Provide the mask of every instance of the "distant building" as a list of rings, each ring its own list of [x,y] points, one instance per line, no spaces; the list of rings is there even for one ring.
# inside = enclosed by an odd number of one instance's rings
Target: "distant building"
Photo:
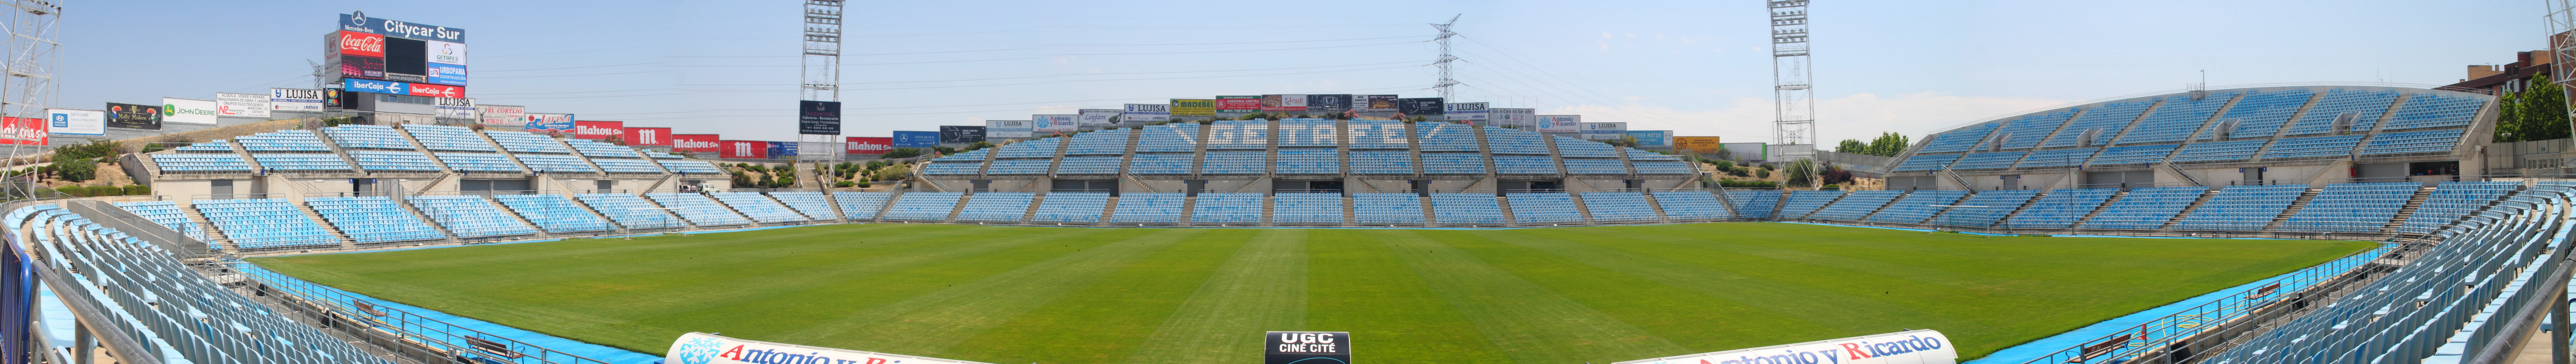
[[[2553,66],[2549,51],[2537,51],[2516,52],[2516,62],[2500,65],[2466,65],[2466,74],[2460,82],[2446,86],[2442,90],[2477,92],[2494,95],[2504,92],[2519,92],[2528,87],[2527,82],[2534,75],[2549,75]]]

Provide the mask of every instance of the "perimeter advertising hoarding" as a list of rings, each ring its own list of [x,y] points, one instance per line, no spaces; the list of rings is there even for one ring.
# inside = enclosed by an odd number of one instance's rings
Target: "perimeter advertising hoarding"
[[[1717,153],[1721,148],[1722,141],[1720,137],[1712,136],[1673,136],[1673,147],[1677,150],[1689,151],[1696,153]]]
[[[1627,131],[1625,135],[1635,138],[1639,147],[1668,147],[1672,146],[1672,131]]]
[[[1353,108],[1358,111],[1381,112],[1387,112],[1398,111],[1400,107],[1398,100],[1401,98],[1397,95],[1355,95],[1353,101]]]
[[[1420,116],[1441,115],[1444,106],[1442,98],[1402,98],[1397,101],[1399,113],[1409,116]],[[1443,120],[1435,117],[1430,120]]]
[[[475,119],[477,110],[471,98],[434,98],[434,104],[436,108],[436,116],[448,118]]]
[[[1262,96],[1261,112],[1290,112],[1307,110],[1307,95],[1288,95],[1273,94]]]
[[[272,111],[293,111],[316,112],[324,110],[324,91],[320,90],[296,89],[272,88],[269,101]]]
[[[1071,131],[1075,131],[1079,128],[1075,119],[1080,115],[1070,114],[1050,114],[1046,115],[1032,115],[1032,131],[1039,133]]]
[[[1572,133],[1580,131],[1581,115],[1537,115],[1537,131],[1544,133]]]
[[[433,97],[462,98],[465,94],[464,88],[459,86],[361,79],[343,79],[346,91]]]
[[[1166,104],[1124,104],[1124,111],[1121,118],[1121,123],[1137,123],[1160,122],[1170,120],[1170,106]]]
[[[1452,103],[1444,104],[1441,114],[1445,116],[1445,120],[1458,121],[1468,121],[1472,124],[1482,125],[1479,122],[1489,119],[1490,114],[1489,103],[1483,102],[1475,102],[1473,103]]]
[[[973,143],[986,141],[985,126],[940,126],[940,143]]]
[[[1759,364],[1782,363],[1870,364],[1896,364],[1955,363],[1958,357],[1954,344],[1938,331],[1925,329],[1838,339],[1650,359],[1621,362],[1613,364]]]
[[[66,109],[48,109],[50,122],[48,128],[48,134],[92,136],[103,136],[107,115],[105,111]]]
[[[526,124],[526,130],[532,132],[573,132],[575,128],[575,114],[537,113],[525,113],[527,119]]]
[[[456,43],[430,40],[426,43],[428,62],[435,64],[442,64],[460,66],[467,65],[466,48],[462,43]]]
[[[467,85],[467,73],[466,66],[460,65],[429,63],[425,66],[424,82],[461,86]]]
[[[1581,124],[1580,132],[1583,140],[1615,140],[1627,136],[1627,125],[1623,122],[1589,122]]]
[[[167,123],[197,124],[212,125],[217,123],[217,102],[212,100],[205,100],[174,98],[164,97],[162,101],[164,105],[161,109],[163,117],[162,122]]]
[[[106,109],[108,116],[106,126],[115,128],[159,130],[163,121],[161,106],[114,103],[106,103]]]
[[[892,131],[892,147],[899,148],[926,148],[938,146],[939,133],[935,131]]]
[[[1515,127],[1525,130],[1535,129],[1536,123],[1535,109],[1527,108],[1490,108],[1491,115],[1487,125]]]
[[[353,78],[367,78],[380,79],[386,77],[383,58],[351,55],[341,55],[339,62],[342,76]]]
[[[852,155],[880,155],[890,151],[894,148],[892,138],[888,137],[845,137],[845,153]]]
[[[496,105],[477,105],[482,125],[497,127],[514,127],[523,128],[528,125],[529,118],[524,106]]]
[[[216,93],[216,100],[217,104],[216,111],[218,116],[260,118],[270,117],[271,108],[268,95],[236,93]]]
[[[633,146],[672,146],[671,134],[673,129],[666,127],[628,127],[623,130],[623,137],[624,145]]]
[[[1033,132],[1030,120],[988,120],[986,126],[987,138],[1029,138]]]
[[[676,152],[718,152],[720,148],[720,136],[716,134],[672,134],[670,138],[672,143],[672,150]]]
[[[767,155],[771,158],[785,158],[795,156],[799,154],[798,148],[799,142],[772,142],[767,142]]]
[[[1324,113],[1336,113],[1350,110],[1353,95],[1345,94],[1317,94],[1315,95],[1307,95],[1306,100],[1307,110]]]
[[[763,159],[768,159],[768,142],[760,141],[720,140],[718,150],[720,158]]]
[[[841,102],[800,100],[798,119],[799,123],[799,134],[812,135],[841,135]]]
[[[1215,101],[1216,112],[1225,113],[1250,113],[1261,112],[1264,97],[1255,95],[1238,95],[1236,96],[1216,96]]]
[[[606,139],[623,135],[623,121],[574,121],[574,139]]]
[[[1169,111],[1169,116],[1214,116],[1217,111],[1216,99],[1171,99]]]
[[[1278,332],[1274,331],[1265,333],[1264,356],[1264,364],[1286,364],[1351,363],[1351,340],[1348,332]],[[1312,359],[1325,359],[1328,361],[1307,362]]]
[[[14,144],[19,145],[48,145],[49,141],[48,128],[49,120],[38,118],[0,117],[0,136],[6,136],[12,139],[0,139],[0,145]]]
[[[1123,112],[1123,110],[1113,109],[1078,109],[1077,126],[1103,126],[1112,125],[1115,123],[1114,119],[1118,118]]]
[[[684,364],[767,364],[771,363],[822,364],[981,364],[985,363],[796,345],[744,340],[702,333],[690,332],[679,336],[666,351],[667,355],[660,362]]]

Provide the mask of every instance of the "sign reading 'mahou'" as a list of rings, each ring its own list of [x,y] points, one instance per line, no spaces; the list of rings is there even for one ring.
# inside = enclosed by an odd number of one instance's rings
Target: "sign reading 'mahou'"
[[[1957,356],[1952,344],[1939,332],[1928,329],[1755,348],[1613,363],[1618,364],[1759,364],[1782,363],[1880,364],[1951,364],[1956,362]]]
[[[691,332],[680,336],[669,349],[663,363],[672,364],[882,364],[981,364],[985,363],[868,352],[743,340],[703,333]]]

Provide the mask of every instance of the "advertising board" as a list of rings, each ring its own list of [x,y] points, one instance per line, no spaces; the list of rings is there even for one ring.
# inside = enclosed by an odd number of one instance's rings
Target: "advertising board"
[[[496,105],[476,105],[480,115],[481,123],[486,126],[497,127],[524,128],[528,123],[529,119],[524,106]]]
[[[467,85],[467,71],[466,66],[460,65],[433,63],[428,63],[424,68],[424,82],[461,86]]]
[[[1129,124],[1159,122],[1170,120],[1170,105],[1164,104],[1124,104],[1124,111],[1119,121]]]
[[[1581,115],[1538,115],[1537,131],[1544,133],[1572,133],[1580,131]]]
[[[357,95],[335,87],[322,90],[324,95],[324,105],[325,109],[353,109],[355,103],[354,99]]]
[[[1073,114],[1046,114],[1046,115],[1032,115],[1032,131],[1041,134],[1052,132],[1075,131],[1079,127],[1075,119],[1081,115]]]
[[[108,115],[106,126],[116,128],[158,130],[162,128],[163,117],[161,106],[115,103],[106,103],[105,109]]]
[[[1290,95],[1273,94],[1262,96],[1261,112],[1299,112],[1307,110],[1307,95]]]
[[[574,139],[604,139],[623,136],[623,121],[575,121],[573,135]]]
[[[1378,112],[1387,112],[1398,111],[1399,107],[1398,105],[1399,95],[1353,95],[1353,110],[1357,111]]]
[[[624,145],[633,146],[670,146],[672,142],[671,137],[673,129],[666,127],[628,127],[623,130],[623,137]]]
[[[1937,331],[1925,329],[1838,339],[1650,359],[1620,362],[1614,364],[1757,364],[1783,363],[1884,364],[1955,363],[1958,357],[1954,343]]]
[[[674,134],[670,136],[674,152],[718,152],[720,148],[720,136],[716,134]]]
[[[1214,116],[1217,109],[1215,99],[1172,99],[1168,110],[1171,116]]]
[[[525,113],[527,119],[526,124],[526,131],[539,133],[548,132],[573,132],[575,128],[574,120],[575,114],[539,113]]]
[[[1327,360],[1310,363],[1351,363],[1351,340],[1348,332],[1280,332],[1274,331],[1265,333],[1264,354],[1264,364],[1304,364],[1313,359],[1323,359]]]
[[[48,133],[53,134],[89,136],[103,136],[107,115],[105,111],[69,109],[48,109],[49,118]]]
[[[472,98],[433,98],[437,117],[469,119],[475,119],[477,110]]]
[[[216,100],[217,104],[216,111],[218,116],[258,118],[265,118],[270,117],[271,108],[268,95],[237,93],[216,93]]]
[[[329,53],[344,56],[355,56],[376,58],[380,60],[385,54],[384,35],[346,31],[337,31],[325,36],[329,46]]]
[[[1113,125],[1123,112],[1123,110],[1115,109],[1078,109],[1077,126],[1104,126]]]
[[[426,44],[427,61],[434,64],[441,64],[461,66],[467,65],[466,48],[463,43],[458,43],[429,40]]]
[[[1444,105],[1442,98],[1400,98],[1397,103],[1398,113],[1408,116],[1426,116],[1441,115]],[[1431,117],[1430,120],[1444,120],[1439,117]]]
[[[1255,95],[1239,95],[1235,96],[1216,96],[1215,101],[1216,112],[1225,113],[1249,113],[1260,112],[1263,105],[1263,97]]]
[[[1336,113],[1350,110],[1353,95],[1345,94],[1317,94],[1306,96],[1307,111],[1322,113]]]
[[[940,143],[973,143],[986,141],[985,126],[940,126]]]
[[[1627,125],[1623,122],[1587,122],[1581,124],[1580,132],[1583,140],[1617,140],[1627,136]]]
[[[423,83],[401,82],[363,79],[344,79],[344,87],[347,91],[405,95],[431,97],[459,98],[465,95],[464,87]]]
[[[939,133],[935,131],[892,131],[892,146],[896,148],[926,148],[938,146]]]
[[[292,111],[315,112],[323,110],[324,95],[322,90],[294,89],[272,88],[269,100],[272,111]]]
[[[1627,131],[1626,135],[1635,139],[1638,147],[1645,148],[1649,147],[1656,148],[1664,148],[1672,146],[1672,131]]]
[[[1485,125],[1513,127],[1525,130],[1535,130],[1537,119],[1535,113],[1535,109],[1527,108],[1491,108],[1489,121]]]
[[[800,143],[794,142],[778,142],[772,141],[767,143],[766,153],[770,158],[783,159],[795,156],[799,154],[798,147]]]
[[[1698,153],[1717,153],[1722,147],[1721,137],[1711,136],[1673,136],[1673,149]]]
[[[1449,103],[1443,105],[1442,114],[1447,120],[1456,121],[1468,121],[1472,124],[1483,125],[1482,121],[1489,119],[1490,115],[1489,103],[1483,102],[1473,103]]]
[[[762,141],[722,140],[718,142],[720,146],[718,151],[720,158],[767,159],[769,148],[768,142]]]
[[[340,30],[419,40],[459,43],[465,43],[465,29],[453,28],[368,17],[361,11],[354,12],[339,15]]]
[[[48,120],[43,118],[0,117],[0,135],[7,138],[0,138],[0,145],[49,145]]]
[[[744,340],[702,333],[692,332],[678,337],[666,351],[667,356],[657,362],[692,364],[752,364],[756,363],[837,364],[985,364],[975,362],[848,350]]]
[[[217,102],[212,100],[204,100],[163,97],[162,101],[164,105],[160,110],[163,116],[162,123],[172,123],[212,125],[217,123]]]
[[[986,132],[988,138],[1030,138],[1033,131],[1030,120],[986,120]]]
[[[894,148],[892,138],[888,137],[845,137],[845,154],[856,155],[880,155],[890,151]]]
[[[800,100],[798,119],[799,125],[799,134],[810,135],[841,135],[841,103],[833,101],[822,101]]]
[[[342,77],[380,79],[385,77],[383,57],[374,57],[351,55],[341,55],[339,62]]]

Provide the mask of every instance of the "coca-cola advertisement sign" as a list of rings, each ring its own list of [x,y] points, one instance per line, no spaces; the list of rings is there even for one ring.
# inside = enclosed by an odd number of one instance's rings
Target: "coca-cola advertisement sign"
[[[345,31],[340,31],[335,34],[334,46],[337,52],[342,55],[352,55],[384,58],[386,44],[384,35]]]
[[[893,150],[892,137],[846,137],[846,154],[859,155],[879,155]]]
[[[720,136],[716,134],[674,134],[669,137],[672,145],[672,150],[676,152],[718,152]]]
[[[574,138],[579,139],[608,139],[614,137],[620,137],[624,134],[622,121],[575,121]]]

